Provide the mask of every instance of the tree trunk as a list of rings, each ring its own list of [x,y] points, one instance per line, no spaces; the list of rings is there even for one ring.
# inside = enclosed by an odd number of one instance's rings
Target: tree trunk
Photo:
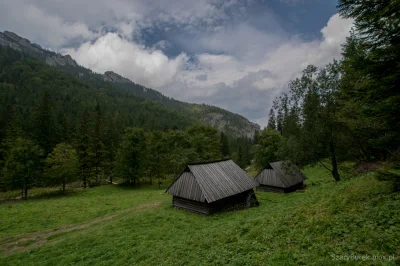
[[[28,187],[25,187],[24,190],[24,199],[27,200],[28,196]]]
[[[66,183],[65,179],[63,179],[62,190],[63,195],[65,192],[65,187]]]
[[[113,182],[113,176],[111,173],[109,180],[109,181],[112,186]]]
[[[87,177],[83,178],[83,187],[85,190],[87,186],[87,182],[86,178]]]
[[[332,174],[332,175],[335,180],[336,181],[340,181],[340,177],[338,169],[337,161],[335,151],[334,144],[331,142],[330,144],[331,154]]]

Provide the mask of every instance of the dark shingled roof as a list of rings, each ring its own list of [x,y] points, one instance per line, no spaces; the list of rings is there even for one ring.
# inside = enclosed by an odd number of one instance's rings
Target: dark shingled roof
[[[255,179],[260,185],[264,185],[278,187],[287,188],[297,184],[304,181],[306,178],[297,168],[295,165],[288,162],[278,161],[280,162],[274,162],[269,164],[257,175]]]
[[[243,170],[230,159],[221,161],[206,163],[189,164],[184,171],[167,190],[168,193],[172,195],[197,201],[207,202],[209,203],[253,189],[259,184],[256,182]]]

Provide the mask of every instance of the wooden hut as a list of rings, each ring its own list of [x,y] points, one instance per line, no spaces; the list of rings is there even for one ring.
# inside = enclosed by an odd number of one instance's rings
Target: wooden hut
[[[278,162],[269,163],[255,178],[258,184],[257,189],[259,191],[265,191],[281,193],[286,193],[295,191],[303,186],[303,182],[306,178],[293,163],[280,161]]]
[[[243,170],[231,160],[226,160],[203,163],[189,164],[181,174],[176,179],[173,183],[166,191],[173,196],[172,203],[173,207],[203,214],[209,214],[226,209],[230,209],[243,208],[253,206],[258,206],[258,202],[256,198],[253,190],[258,184]]]

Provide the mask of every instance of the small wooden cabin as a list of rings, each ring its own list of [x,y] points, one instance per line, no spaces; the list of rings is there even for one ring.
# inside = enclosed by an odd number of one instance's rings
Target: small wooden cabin
[[[173,196],[172,205],[176,208],[203,214],[209,214],[223,210],[230,209],[236,209],[259,205],[253,190],[258,184],[243,170],[231,160],[226,160],[203,163],[189,164],[181,174],[176,179],[173,183],[166,191]]]
[[[280,161],[278,162],[269,163],[255,178],[255,179],[259,185],[257,187],[257,191],[264,191],[282,193],[287,193],[295,191],[300,188],[303,187],[303,183],[306,178],[294,164],[287,162]]]

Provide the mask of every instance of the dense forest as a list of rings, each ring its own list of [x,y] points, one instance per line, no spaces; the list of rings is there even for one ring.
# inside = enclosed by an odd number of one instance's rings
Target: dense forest
[[[28,189],[37,186],[46,186],[61,185],[64,190],[66,183],[82,180],[83,187],[99,185],[106,179],[111,182],[114,176],[124,179],[126,183],[153,182],[153,178],[163,179],[166,174],[177,174],[187,162],[214,160],[232,156],[243,167],[250,163],[250,150],[253,140],[225,134],[195,119],[159,104],[137,97],[94,80],[82,80],[70,73],[58,70],[22,53],[9,48],[0,47],[0,165],[1,169],[0,186],[2,190],[20,189],[26,198]]]
[[[299,165],[317,163],[328,169],[336,181],[341,180],[337,165],[342,161],[364,162],[389,160],[398,162],[400,158],[400,32],[399,28],[400,8],[399,1],[363,1],[341,0],[338,6],[342,17],[355,19],[354,26],[342,50],[343,57],[341,61],[334,61],[325,67],[319,68],[309,65],[303,72],[301,77],[290,82],[289,91],[275,99],[274,106],[270,111],[268,126],[257,138],[257,144],[254,148],[256,166],[263,167],[267,162],[282,159],[289,159]],[[329,161],[323,159],[329,157]]]

